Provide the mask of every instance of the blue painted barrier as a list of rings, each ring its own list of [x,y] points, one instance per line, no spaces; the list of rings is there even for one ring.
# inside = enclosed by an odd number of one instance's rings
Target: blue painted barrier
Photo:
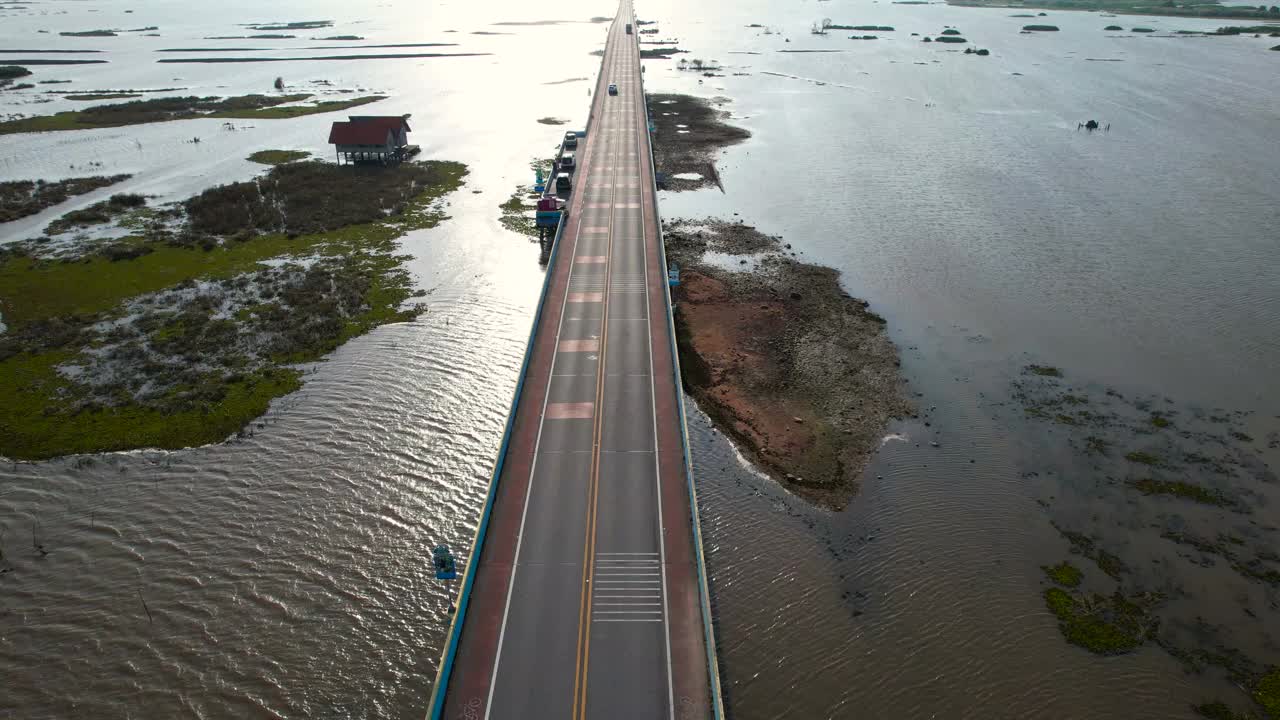
[[[467,563],[463,581],[456,604],[457,608],[449,633],[443,660],[434,685],[428,716],[432,720],[439,720],[442,716],[444,702],[460,636],[463,626],[473,584],[504,462],[522,391],[551,277],[553,276],[561,238],[566,222],[562,219],[557,228],[544,279],[512,402],[480,521]]]

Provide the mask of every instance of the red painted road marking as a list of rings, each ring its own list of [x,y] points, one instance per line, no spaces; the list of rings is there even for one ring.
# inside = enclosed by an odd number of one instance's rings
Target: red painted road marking
[[[574,303],[598,303],[603,301],[603,292],[577,292],[575,293],[568,293],[567,302]]]
[[[548,419],[591,419],[594,415],[594,402],[582,402],[580,403],[548,403],[545,417]]]
[[[590,256],[578,256],[574,261],[581,264],[601,264],[606,263],[607,257],[598,255],[592,255]]]
[[[558,347],[558,352],[594,352],[599,350],[599,339],[583,339],[581,340],[560,340]]]
[[[609,229],[607,226],[585,226],[580,229],[583,234],[603,234],[608,233]]]

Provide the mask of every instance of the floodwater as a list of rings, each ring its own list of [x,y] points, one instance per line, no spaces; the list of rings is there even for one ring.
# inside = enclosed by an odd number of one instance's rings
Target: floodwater
[[[645,62],[649,90],[719,95],[754,137],[724,154],[719,189],[662,197],[665,216],[741,218],[789,241],[805,258],[842,269],[845,287],[887,318],[917,402],[930,420],[899,423],[868,471],[862,494],[841,514],[816,510],[748,470],[696,409],[690,415],[724,675],[733,718],[991,718],[1188,717],[1190,703],[1241,697],[1218,675],[1188,676],[1158,647],[1103,661],[1065,644],[1042,603],[1040,566],[1067,556],[1039,500],[1057,496],[1064,513],[1120,520],[1057,477],[1079,468],[1043,449],[1052,439],[1005,406],[1011,380],[1026,362],[1053,364],[1086,385],[1168,396],[1181,405],[1254,411],[1247,429],[1256,438],[1277,430],[1280,319],[1274,229],[1280,225],[1280,81],[1267,38],[1107,37],[1105,24],[1196,30],[1225,23],[1056,13],[1046,20],[1009,19],[1010,11],[850,2],[655,3],[638,8],[695,56],[731,65],[725,77],[697,78],[664,61]],[[418,321],[379,328],[311,367],[304,390],[277,402],[246,439],[184,452],[146,451],[0,467],[0,524],[6,573],[0,576],[0,717],[420,717],[429,696],[452,593],[428,573],[433,544],[469,545],[541,283],[537,246],[500,228],[497,208],[564,131],[535,123],[548,114],[585,122],[588,82],[557,82],[595,75],[604,26],[585,21],[614,12],[611,2],[381,4],[362,9],[334,2],[234,3],[146,8],[112,0],[1,11],[3,47],[104,49],[108,65],[36,68],[34,79],[75,79],[29,91],[186,87],[197,95],[266,91],[278,74],[298,89],[383,91],[394,98],[353,112],[408,113],[424,157],[466,161],[472,172],[439,228],[409,234],[403,245],[432,309]],[[128,190],[174,199],[261,171],[243,158],[259,148],[308,149],[323,157],[329,115],[275,122],[202,120],[72,133],[0,136],[0,179],[134,172],[133,181],[68,202],[58,213]],[[236,23],[332,19],[336,25],[288,40],[239,42],[281,56],[324,35],[362,34],[368,43],[452,42],[483,57],[231,65],[155,65],[156,49],[237,45],[203,36],[251,34]],[[874,42],[810,36],[809,24],[821,20],[897,27]],[[983,59],[908,37],[949,25],[993,54]],[[57,31],[152,25],[163,37],[60,38]],[[56,212],[0,227],[0,241],[34,236]],[[0,113],[67,110],[72,100],[29,106],[4,94]],[[1254,620],[1253,656],[1277,663],[1274,639]],[[1277,525],[1274,487],[1252,515],[1258,526]],[[1256,589],[1258,613],[1274,619],[1274,590]],[[1076,122],[1094,117],[1113,126],[1108,134],[1076,132]],[[1019,35],[1023,22],[1053,22],[1062,33]],[[840,53],[778,53],[782,49],[840,49]],[[1223,603],[1208,599],[1203,612],[1224,614]]]
[[[717,8],[663,1],[643,8],[694,58],[719,61],[724,77],[703,77],[657,61],[646,63],[648,89],[730,99],[725,107],[754,137],[725,151],[718,166],[725,189],[662,196],[665,217],[735,217],[793,244],[804,259],[841,269],[844,287],[886,318],[923,417],[898,424],[869,468],[861,495],[841,514],[816,511],[743,468],[727,442],[697,417],[695,450],[725,676],[734,717],[935,718],[1192,718],[1190,706],[1219,698],[1244,709],[1248,701],[1218,674],[1191,675],[1154,644],[1124,657],[1101,659],[1064,643],[1040,596],[1045,580],[1038,566],[1068,559],[1068,545],[1049,522],[1094,535],[1130,567],[1125,587],[1167,591],[1171,620],[1208,617],[1230,644],[1264,664],[1280,662],[1276,588],[1190,563],[1152,527],[1195,515],[1170,501],[1148,504],[1110,486],[1108,473],[1126,469],[1081,460],[1063,442],[1071,430],[1028,422],[1010,399],[1010,384],[1028,362],[1059,366],[1074,386],[1168,399],[1188,417],[1196,407],[1248,411],[1247,432],[1258,439],[1280,430],[1280,308],[1275,228],[1280,220],[1280,81],[1270,38],[1147,37],[1102,31],[1107,24],[1204,31],[1229,22],[1063,13],[1032,19],[1008,17],[1019,12],[834,0],[797,6],[751,1]],[[1204,520],[1211,529],[1264,528],[1258,547],[1279,550],[1276,486],[1259,482],[1253,516],[1219,513]],[[811,36],[810,24],[826,17],[840,24],[894,26],[874,41],[849,41],[850,31]],[[952,25],[990,57],[964,56],[962,47],[920,42]],[[1276,447],[1255,442],[1246,452],[1277,467]],[[1056,23],[1058,33],[1020,34],[1024,23]],[[1077,132],[1077,123],[1095,117],[1111,132]],[[1086,577],[1102,574],[1080,557]],[[1103,576],[1090,590],[1114,590]]]

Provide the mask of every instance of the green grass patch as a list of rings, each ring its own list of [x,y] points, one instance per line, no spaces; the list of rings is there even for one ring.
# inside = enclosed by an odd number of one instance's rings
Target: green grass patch
[[[30,70],[24,67],[15,65],[9,65],[5,66],[0,66],[0,81],[11,80],[21,77],[25,77],[33,74]]]
[[[1176,4],[1167,0],[1031,0],[1012,6],[1018,8],[1054,10],[1095,11],[1111,12],[1128,15],[1143,15],[1237,19],[1280,20],[1280,13],[1273,12],[1270,4],[1261,7],[1255,6],[1225,5],[1216,0],[1202,0],[1196,3]],[[1009,0],[947,0],[950,5],[1011,8]]]
[[[293,165],[276,166],[265,178],[283,171],[286,187],[268,190],[271,203],[293,203],[311,232],[250,231],[243,217],[227,223],[235,235],[206,247],[138,236],[115,243],[146,251],[114,259],[98,253],[66,262],[10,253],[0,256],[0,308],[10,329],[0,340],[0,455],[16,459],[42,459],[66,454],[146,447],[179,448],[220,441],[266,410],[271,399],[299,388],[299,373],[280,365],[318,359],[345,341],[379,325],[411,318],[417,311],[401,309],[411,295],[411,279],[395,253],[395,239],[408,230],[431,227],[446,218],[432,203],[461,184],[467,168],[458,162],[429,162],[379,169],[407,191],[403,200],[386,184],[359,181],[361,170],[348,166],[330,166],[354,183],[377,189],[382,195],[351,193],[345,201],[372,203],[372,207],[305,208],[309,198],[323,198],[326,186],[303,188],[300,196],[291,183],[306,183],[320,176],[312,170],[292,171]],[[273,318],[262,318],[280,305],[265,302],[231,320],[216,320],[192,311],[177,317],[155,314],[144,337],[154,350],[173,356],[209,359],[222,352],[225,370],[205,372],[185,363],[177,384],[160,397],[141,402],[120,391],[106,399],[56,372],[56,366],[73,361],[101,338],[90,329],[94,322],[119,317],[124,301],[200,279],[222,280],[261,270],[260,262],[272,258],[315,255],[333,259],[301,285],[283,288],[279,295],[291,303]],[[263,328],[280,336],[269,362],[238,372],[243,363],[224,346],[244,328],[251,332],[259,319]],[[149,360],[133,370],[139,373],[166,371]],[[386,196],[388,208],[376,201]]]
[[[300,105],[282,106],[311,98],[309,94],[274,95],[248,95],[224,98],[208,97],[181,97],[153,98],[122,103],[93,106],[80,110],[0,122],[0,134],[49,131],[66,131],[91,128],[114,127],[206,117],[245,119],[282,119],[341,110],[381,100],[387,96],[377,95]]]
[[[17,459],[38,459],[67,454],[114,451],[142,447],[179,448],[221,441],[244,426],[251,419],[265,413],[272,399],[301,388],[300,371],[274,367],[228,382],[214,378],[206,387],[196,386],[180,390],[193,398],[185,412],[168,412],[130,405],[68,414],[58,411],[57,396],[76,394],[76,389],[53,368],[71,356],[66,351],[18,356],[0,363],[0,445],[0,454]]]
[[[1152,634],[1157,624],[1148,614],[1146,606],[1125,597],[1118,592],[1109,597],[1096,594],[1089,596],[1073,594],[1060,588],[1048,588],[1043,594],[1047,607],[1058,618],[1060,631],[1068,641],[1098,655],[1116,655],[1131,652],[1143,644]]]
[[[94,225],[108,223],[120,216],[145,206],[147,198],[141,194],[115,194],[107,200],[96,203],[86,208],[69,212],[49,224],[45,232],[52,234],[57,234]]]
[[[1083,575],[1081,571],[1069,562],[1065,561],[1053,566],[1041,566],[1046,575],[1055,583],[1063,587],[1074,588],[1079,586],[1082,580]]]
[[[1280,32],[1280,25],[1260,25],[1258,26],[1233,26],[1221,27],[1216,30],[1216,34],[1227,35],[1254,34],[1271,35],[1269,34]],[[1277,21],[1280,21],[1280,13],[1275,13]]]
[[[47,208],[79,195],[129,179],[132,175],[123,174],[111,176],[97,176],[49,182],[43,180],[25,181],[8,181],[0,182],[0,222],[7,222],[38,213]]]
[[[371,103],[386,99],[389,96],[379,95],[372,95],[342,100],[324,101],[308,105],[298,105],[283,107],[276,106],[253,109],[244,109],[221,111],[213,114],[212,117],[223,118],[246,119],[286,119],[338,111]]]
[[[1173,481],[1159,480],[1152,478],[1142,478],[1129,483],[1145,495],[1166,495],[1194,501],[1202,504],[1218,506],[1225,506],[1229,504],[1228,500],[1219,492],[1202,486],[1181,481]]]
[[[310,153],[306,151],[286,150],[263,150],[251,154],[247,159],[253,162],[269,165],[279,165],[304,159],[310,156]]]
[[[64,99],[78,101],[97,101],[115,99],[121,99],[142,97],[141,93],[77,93],[63,96]]]
[[[1158,413],[1153,413],[1150,418],[1150,424],[1155,427],[1163,429],[1169,427],[1172,423],[1165,417]]]

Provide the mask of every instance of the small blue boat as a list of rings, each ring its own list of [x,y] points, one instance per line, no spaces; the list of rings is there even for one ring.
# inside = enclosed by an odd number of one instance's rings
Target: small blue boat
[[[447,580],[456,579],[457,575],[456,568],[456,563],[449,548],[443,544],[435,548],[433,552],[433,562],[437,579]]]
[[[679,285],[680,281],[680,269],[677,263],[670,263],[668,266],[668,283],[670,287],[675,287]]]

